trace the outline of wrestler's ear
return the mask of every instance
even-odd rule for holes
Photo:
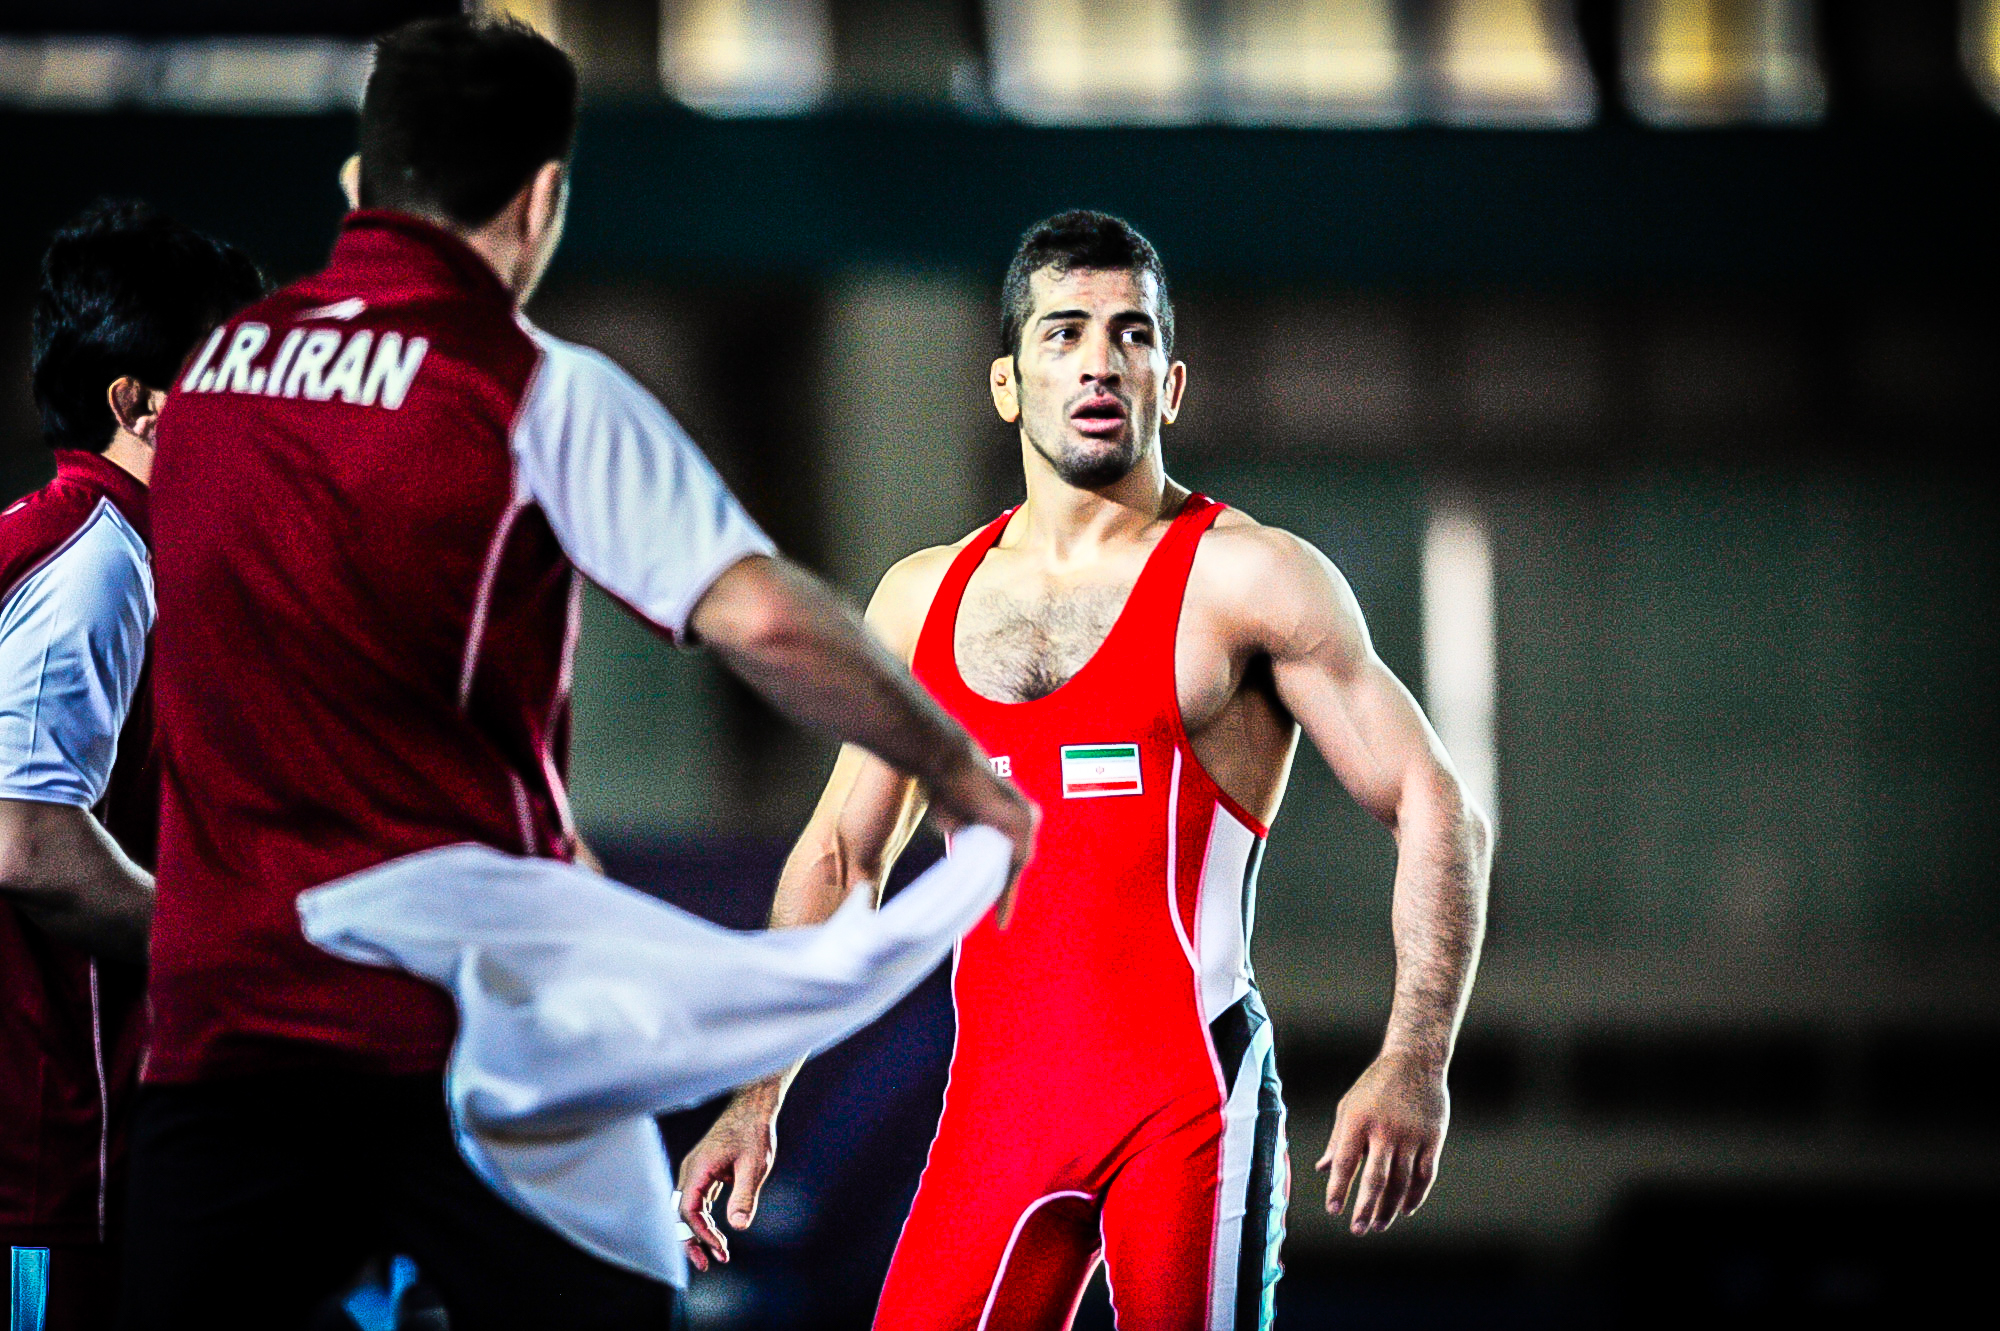
[[[1161,413],[1163,424],[1172,424],[1179,414],[1187,381],[1187,367],[1185,362],[1175,361],[1170,365],[1164,384],[1161,399]]]
[[[1018,388],[1018,368],[1012,356],[1003,356],[992,362],[989,375],[989,387],[996,410],[1002,419],[1010,424],[1019,422],[1021,412]]]

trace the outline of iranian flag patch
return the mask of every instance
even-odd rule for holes
[[[1119,795],[1136,795],[1142,793],[1141,774],[1138,744],[1118,744],[1070,745],[1061,747],[1061,773],[1064,798],[1090,798]]]

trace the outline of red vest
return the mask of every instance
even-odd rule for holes
[[[98,1241],[118,1204],[126,1126],[144,1031],[140,1003],[144,976],[140,968],[95,960],[81,950],[54,940],[0,897],[0,1244],[34,1246]],[[102,502],[109,501],[143,539],[148,533],[148,494],[140,481],[96,453],[61,449],[54,482],[0,514],[0,599],[69,542]],[[151,690],[143,674],[123,729],[109,788],[95,812],[126,853],[145,866],[152,862],[157,803],[156,775],[151,764]]]
[[[312,1064],[405,1074],[442,1069],[456,1026],[446,994],[406,974],[339,961],[304,941],[294,907],[298,892],[407,853],[465,840],[558,857],[570,853],[563,782],[568,742],[568,653],[580,585],[539,508],[519,506],[508,435],[538,359],[535,346],[491,268],[455,238],[412,217],[366,212],[350,216],[327,269],[244,311],[199,354],[162,413],[153,491],[159,617],[154,667],[163,785],[158,904],[152,951],[153,1042],[145,1078],[177,1083],[240,1071]]]

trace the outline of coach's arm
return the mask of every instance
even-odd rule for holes
[[[963,739],[955,769],[929,776],[850,731],[819,803],[783,867],[771,914],[773,928],[814,924],[829,918],[858,884],[872,884],[877,893],[929,807],[947,823],[991,820],[967,817],[960,788],[1003,788],[1018,822],[1016,870],[1024,862],[1036,813],[1013,786],[996,778],[970,737]],[[741,1089],[681,1166],[682,1216],[697,1237],[686,1246],[696,1268],[728,1259],[727,1241],[709,1211],[725,1182],[730,1186],[729,1224],[739,1231],[752,1221],[762,1186],[776,1158],[775,1121],[795,1069]],[[951,551],[924,551],[901,562],[884,577],[868,609],[864,646],[850,643],[847,649],[893,667],[896,680],[904,680],[922,619]],[[901,704],[944,715],[920,689],[918,697]],[[1000,907],[1004,921],[1012,902],[1004,897]]]
[[[1029,853],[1034,825],[1034,809],[1012,784],[995,776],[977,744],[917,683],[906,666],[872,635],[845,601],[816,578],[779,557],[751,556],[738,561],[715,581],[693,610],[689,626],[734,672],[795,721],[826,731],[872,755],[908,781],[921,782],[931,807],[947,827],[979,822],[999,829],[1015,843],[1015,876]]]
[[[1397,977],[1382,1050],[1340,1103],[1331,1140],[1316,1167],[1329,1172],[1326,1208],[1337,1215],[1353,1190],[1349,1224],[1354,1234],[1376,1233],[1423,1204],[1435,1175],[1450,1116],[1446,1075],[1483,942],[1492,841],[1491,822],[1469,799],[1449,758],[1411,694],[1376,655],[1358,604],[1343,576],[1319,551],[1285,532],[1264,527],[1246,547],[1234,585],[1257,587],[1257,596],[1235,598],[1239,654],[1263,653],[1271,661],[1278,695],[1352,796],[1392,832],[1398,852],[1392,911]]]
[[[152,877],[127,857],[88,810],[73,805],[0,798],[0,895],[53,937],[104,958],[143,963],[154,898]]]

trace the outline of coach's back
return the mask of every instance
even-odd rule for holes
[[[604,359],[529,329],[490,266],[451,233],[403,213],[351,214],[327,270],[282,291],[225,326],[191,364],[163,413],[154,496],[160,614],[157,705],[163,782],[160,893],[153,944],[155,1035],[146,1078],[167,1083],[308,1061],[393,1073],[441,1069],[454,1031],[450,1003],[439,991],[401,974],[339,962],[304,941],[293,906],[298,892],[406,853],[467,840],[528,854],[569,856],[575,843],[563,788],[568,726],[568,669],[580,585],[567,555],[629,538],[640,506],[672,553],[630,565],[670,566],[697,589],[725,562],[768,548],[657,405]],[[684,617],[671,574],[657,586],[611,588],[671,631]]]

